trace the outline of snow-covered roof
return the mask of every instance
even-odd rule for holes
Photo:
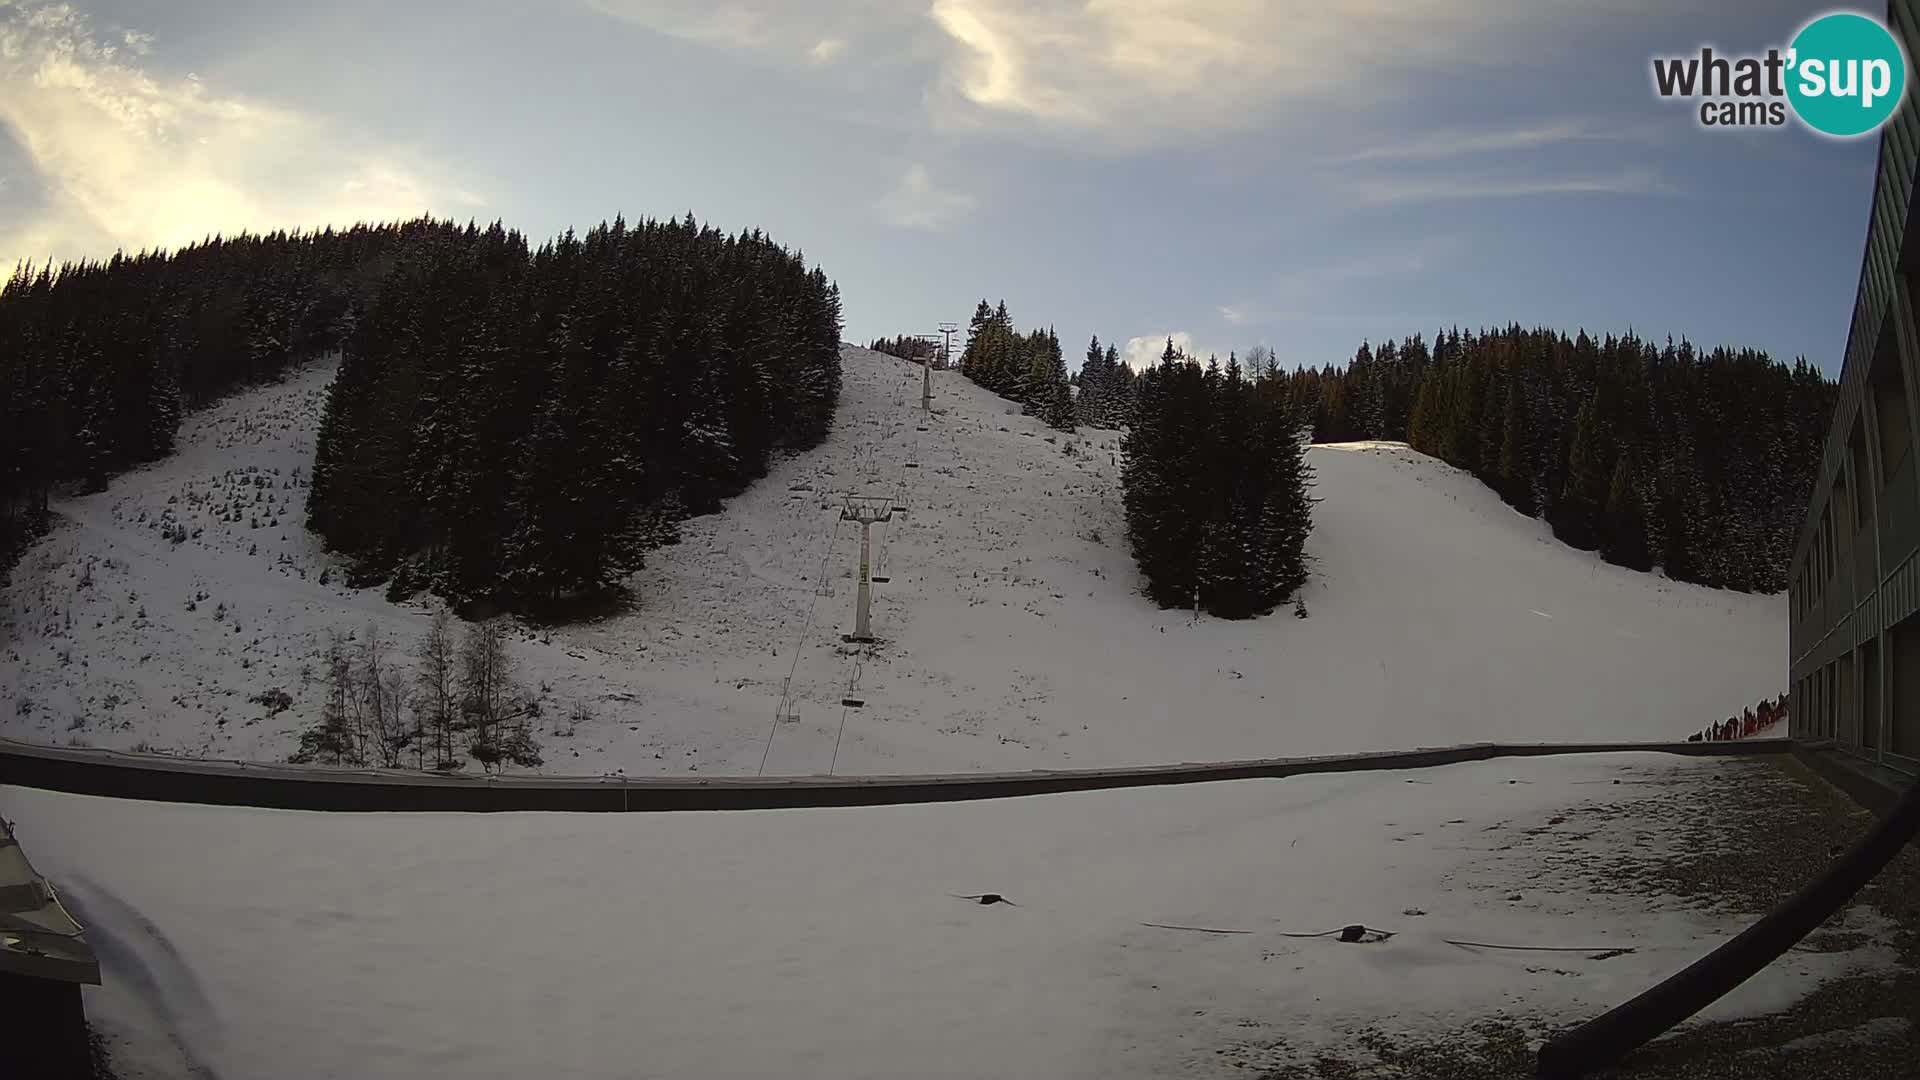
[[[99,967],[83,936],[84,930],[65,909],[50,886],[34,870],[8,823],[0,818],[0,972],[68,982],[100,984]]]

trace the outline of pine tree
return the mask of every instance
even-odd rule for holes
[[[387,580],[396,596],[423,587],[455,600],[522,608],[619,591],[650,546],[671,538],[673,514],[710,512],[766,472],[772,452],[816,445],[830,428],[839,390],[840,295],[826,275],[757,233],[730,237],[688,220],[605,224],[529,251],[523,239],[495,227],[405,255],[356,316],[322,424],[308,522],[333,548],[354,557],[359,582]]]
[[[1104,366],[1110,378],[1104,410],[1099,426],[1112,429],[1121,428],[1130,423],[1133,412],[1134,390],[1137,384],[1137,377],[1131,369],[1122,363],[1116,346],[1110,344],[1106,350]]]
[[[1034,357],[1027,389],[1030,411],[1055,429],[1071,432],[1076,428],[1073,399],[1057,335],[1050,329],[1042,335],[1036,335]]]
[[[1603,519],[1602,554],[1609,562],[1636,570],[1650,570],[1652,565],[1647,546],[1644,505],[1636,483],[1630,458],[1623,454],[1616,464],[1609,487]]]
[[[1506,500],[1522,513],[1530,516],[1538,510],[1532,494],[1531,469],[1527,460],[1527,431],[1520,384],[1515,380],[1509,384],[1505,414],[1503,419],[1498,489]]]
[[[1268,613],[1294,595],[1307,579],[1304,546],[1312,521],[1299,419],[1290,400],[1246,378],[1235,356],[1223,367],[1211,360],[1205,369],[1181,355],[1169,340],[1158,366],[1138,379],[1134,420],[1124,439],[1123,496],[1130,544],[1150,598],[1163,607],[1194,607],[1224,618],[1243,618]]]
[[[1588,399],[1578,410],[1570,451],[1567,480],[1556,508],[1556,534],[1571,546],[1587,550],[1600,546],[1601,534],[1599,518],[1607,500],[1609,470],[1604,458],[1594,399]]]
[[[1412,448],[1426,454],[1434,454],[1438,443],[1432,429],[1435,422],[1436,407],[1435,403],[1437,379],[1428,379],[1421,382],[1415,405],[1409,417],[1409,443]]]
[[[1123,440],[1123,500],[1129,544],[1143,576],[1148,596],[1164,608],[1190,603],[1195,585],[1194,553],[1198,550],[1204,521],[1192,505],[1192,486],[1187,480],[1196,473],[1194,446],[1185,440],[1196,422],[1205,393],[1198,369],[1178,353],[1169,338],[1160,364],[1139,379],[1134,421]]]
[[[1305,443],[1298,419],[1288,411],[1274,410],[1264,413],[1257,422],[1255,441],[1263,486],[1251,507],[1256,538],[1255,585],[1261,611],[1269,611],[1295,598],[1307,581],[1308,569],[1305,545],[1312,528],[1311,470],[1306,460]]]
[[[1237,358],[1232,353],[1224,370],[1211,360],[1207,372],[1202,472],[1194,480],[1208,489],[1204,509],[1206,516],[1196,570],[1199,602],[1207,611],[1229,618],[1245,618],[1255,613],[1259,606],[1252,579],[1255,560],[1253,524],[1245,499],[1258,487],[1258,476],[1247,477],[1248,466],[1262,464],[1245,456],[1250,433],[1249,396]]]
[[[1073,402],[1076,422],[1089,426],[1101,426],[1109,409],[1109,398],[1112,392],[1113,374],[1106,366],[1106,356],[1098,337],[1094,335],[1090,340],[1076,383],[1077,389]]]

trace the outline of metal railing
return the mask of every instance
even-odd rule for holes
[[[0,783],[80,794],[168,802],[347,812],[442,811],[673,811],[761,809],[943,802],[1322,773],[1425,768],[1494,758],[1603,753],[1663,753],[1694,756],[1753,755],[1786,752],[1792,745],[1784,739],[1686,743],[1475,744],[1391,752],[1099,769],[852,777],[817,776],[475,776],[186,759],[85,748],[51,747],[0,739]]]

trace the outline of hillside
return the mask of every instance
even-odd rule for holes
[[[548,688],[547,769],[572,773],[756,772],[848,773],[1088,766],[1367,750],[1468,741],[1680,737],[1780,689],[1786,641],[1785,599],[1708,590],[1618,568],[1564,546],[1466,474],[1392,443],[1316,447],[1315,575],[1304,596],[1309,615],[1230,623],[1156,610],[1138,595],[1120,514],[1117,432],[1061,436],[951,372],[935,372],[935,415],[918,413],[919,368],[889,356],[847,346],[840,413],[823,446],[786,459],[718,514],[687,522],[681,545],[654,552],[635,580],[636,610],[583,626],[521,632],[514,646],[522,682]],[[319,364],[186,419],[175,457],[118,478],[103,494],[59,502],[54,532],[26,554],[1,600],[0,735],[246,758],[282,758],[320,706],[319,658],[327,631],[378,628],[404,654],[430,610],[347,588],[301,523],[313,435],[330,370]],[[869,652],[848,645],[859,528],[837,519],[846,492],[880,494],[908,508],[875,531],[874,628],[884,642]],[[248,698],[281,688],[294,706],[274,716]],[[790,672],[798,720],[774,724]],[[594,716],[570,732],[562,715],[579,702]],[[162,534],[171,521],[187,527],[178,544]]]

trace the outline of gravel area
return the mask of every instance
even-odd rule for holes
[[[1609,891],[1758,917],[1812,878],[1869,826],[1871,816],[1793,758],[1720,760],[1703,767],[1656,767],[1638,773],[1619,800],[1571,807],[1547,822],[1515,831],[1508,849],[1523,851],[1568,881],[1553,891]],[[1827,951],[1859,947],[1867,935],[1844,927],[1849,910],[1866,905],[1886,922],[1901,968],[1830,979],[1785,1012],[1757,1019],[1689,1024],[1637,1052],[1619,1067],[1592,1075],[1607,1080],[1803,1080],[1814,1077],[1878,1080],[1920,1077],[1920,852],[1910,846],[1843,911],[1795,948]],[[1550,1026],[1524,1017],[1499,1017],[1439,1040],[1406,1041],[1375,1031],[1361,1032],[1350,1052],[1320,1056],[1257,1073],[1266,1080],[1512,1080],[1533,1075],[1535,1052]],[[1595,855],[1593,838],[1619,840]]]

